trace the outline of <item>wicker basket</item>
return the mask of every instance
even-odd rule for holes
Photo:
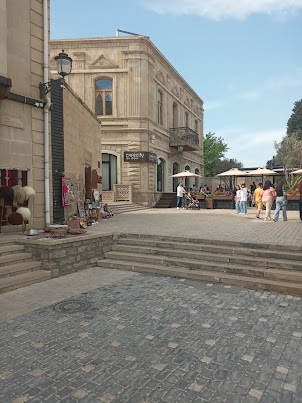
[[[58,238],[65,237],[67,233],[68,227],[69,226],[50,226],[50,231],[52,239],[53,238]]]

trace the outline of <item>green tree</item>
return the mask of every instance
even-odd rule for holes
[[[227,144],[223,142],[223,137],[216,137],[214,133],[209,132],[205,135],[203,144],[204,152],[204,173],[206,177],[210,177],[215,176],[216,168],[220,160],[224,155],[228,148]]]
[[[224,158],[220,160],[219,160],[216,167],[215,171],[215,175],[229,170],[232,168],[244,169],[243,168],[243,164],[239,161],[236,159],[232,159]]]
[[[284,169],[284,173],[287,184],[291,187],[291,180],[288,172],[294,168],[302,168],[302,139],[299,138],[299,133],[295,132],[289,136],[285,136],[280,143],[275,142],[276,155],[274,160],[277,165],[281,165]]]
[[[302,140],[302,98],[300,101],[296,101],[293,109],[292,114],[288,120],[287,125],[287,135],[290,136],[295,133],[299,134],[298,135],[299,140]]]

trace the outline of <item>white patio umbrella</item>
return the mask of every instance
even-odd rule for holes
[[[200,175],[193,173],[189,171],[185,170],[185,171],[172,175],[171,177],[176,178],[192,178],[201,177]]]
[[[171,176],[171,177],[180,178],[185,178],[189,177],[187,178],[194,177],[201,177],[200,175],[193,173],[189,171],[184,171],[179,173],[178,173]]]
[[[239,168],[232,168],[229,170],[224,172],[217,175],[217,176],[234,177],[234,186],[235,184],[235,177],[243,176],[247,176],[247,173],[238,169]],[[230,185],[231,187],[231,184]]]
[[[292,174],[295,174],[302,175],[302,169],[297,170],[290,173]]]
[[[247,173],[247,176],[256,176],[261,177],[262,175],[262,183],[263,181],[264,176],[271,176],[278,175],[278,173],[272,170],[265,168],[258,168],[257,170],[251,171]]]

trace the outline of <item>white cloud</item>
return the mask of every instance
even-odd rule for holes
[[[148,8],[160,14],[189,15],[197,15],[209,18],[215,20],[220,20],[228,18],[232,18],[242,20],[255,13],[264,14],[273,14],[282,15],[294,12],[296,10],[302,7],[302,0],[145,0]]]
[[[229,149],[226,155],[227,158],[235,158],[240,161],[243,162],[244,166],[252,166],[259,167],[264,166],[267,161],[275,154],[274,141],[280,142],[282,138],[286,133],[285,129],[246,132],[237,128],[230,128],[222,130],[217,130],[216,135],[224,138],[228,145]]]
[[[220,108],[224,106],[224,102],[222,101],[207,101],[206,103],[205,101],[204,108],[205,110],[209,110],[216,109]]]
[[[302,87],[302,69],[298,68],[293,72],[290,75],[286,75],[278,77],[273,77],[266,80],[258,87],[251,90],[245,90],[238,95],[239,99],[250,100],[255,100],[260,98],[264,94],[271,91],[278,90],[293,88]]]

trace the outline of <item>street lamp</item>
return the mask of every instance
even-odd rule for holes
[[[55,57],[55,59],[57,66],[57,70],[58,74],[62,76],[63,80],[65,78],[64,77],[70,74],[72,70],[72,60],[64,50],[62,50],[62,51],[59,55]],[[51,89],[52,84],[56,81],[61,80],[61,78],[60,78],[56,80],[52,80],[46,83],[40,83],[39,85],[40,95],[40,99],[43,99],[45,96]]]

